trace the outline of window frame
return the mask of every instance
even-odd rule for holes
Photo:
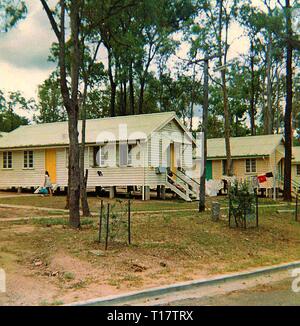
[[[103,154],[103,147],[106,145],[97,145],[92,147],[93,149],[93,165],[91,165],[95,168],[101,168],[106,167],[106,161]],[[99,164],[97,161],[97,155],[99,152]]]
[[[3,154],[2,161],[2,169],[8,170],[13,169],[13,155],[12,151],[3,151],[2,156]],[[8,155],[10,154],[10,166],[9,166],[8,162],[9,164],[9,159]]]
[[[224,160],[223,158],[222,163],[222,175],[225,176],[227,175],[227,160],[226,159]]]
[[[296,175],[299,176],[300,176],[300,164],[297,164],[296,167]],[[299,170],[298,171],[298,169],[299,169]]]
[[[24,151],[23,152],[23,169],[29,170],[34,169],[34,151],[32,150],[26,150]],[[30,160],[30,156],[32,156],[32,160]],[[25,164],[26,161],[26,165]],[[25,159],[26,157],[26,160]],[[31,161],[33,162],[30,162]]]
[[[251,159],[246,159],[245,162],[245,171],[247,174],[256,173],[257,173],[257,162],[256,158],[249,158]],[[249,165],[247,164],[248,162],[249,164]],[[248,169],[249,166],[249,171]]]
[[[127,166],[131,167],[132,165],[133,167],[133,156],[132,151],[137,144],[136,143],[134,144],[127,144]]]

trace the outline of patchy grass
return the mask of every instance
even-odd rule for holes
[[[38,207],[44,207],[52,209],[51,214],[49,209],[48,213],[50,215],[63,214],[54,210],[57,209],[65,209],[66,200],[65,196],[61,196],[43,197],[34,195],[36,196],[29,196],[23,197],[19,196],[8,198],[0,198],[0,204],[18,205]],[[137,199],[131,199],[132,207],[132,211],[141,212],[168,210],[196,210],[198,206],[198,202],[186,202],[182,200],[173,198],[175,199],[160,200],[152,199],[149,201],[144,201]],[[124,203],[128,201],[128,199],[123,199],[111,200],[107,198],[93,197],[89,197],[88,200],[92,212],[98,212],[100,208],[101,200],[106,204],[108,203],[113,204],[119,201]],[[226,196],[222,196],[217,198],[207,198],[207,206],[209,207],[212,201],[219,201],[224,206],[228,206],[228,200]],[[274,201],[268,198],[260,198],[259,201],[261,205],[285,204],[280,201]]]
[[[258,229],[229,229],[227,223],[226,211],[222,211],[222,219],[218,222],[211,221],[209,212],[200,214],[195,211],[181,211],[154,213],[136,213],[132,218],[132,246],[126,244],[126,234],[109,243],[108,251],[104,251],[104,244],[97,243],[98,233],[97,218],[82,219],[82,229],[75,230],[68,227],[67,219],[59,218],[0,223],[0,266],[7,270],[8,278],[20,277],[20,271],[26,274],[28,279],[43,285],[48,291],[44,294],[45,298],[33,299],[31,289],[26,297],[26,303],[55,302],[69,302],[104,295],[172,283],[212,275],[248,269],[253,267],[271,265],[300,259],[300,223],[295,222],[291,214],[278,214],[276,207],[265,207],[260,208],[260,225]],[[18,303],[17,299],[20,290],[11,283],[12,303]],[[10,299],[0,298],[0,303],[6,303]]]
[[[25,196],[27,197],[22,197],[0,198],[0,204],[21,205],[25,206],[42,207],[61,209],[65,209],[66,199],[64,196],[42,197],[38,196]],[[175,199],[162,201],[163,200],[153,200],[145,202],[145,201],[133,199],[132,202],[132,211],[144,211],[166,209],[166,210],[173,209],[173,210],[180,209],[193,209],[197,208],[197,202],[191,203],[180,200]],[[110,200],[107,198],[93,197],[89,197],[88,199],[90,207],[93,212],[98,211],[100,207],[101,199],[106,203],[115,203],[117,200]],[[128,201],[128,199],[120,199],[119,201],[123,202]]]
[[[20,218],[25,218],[42,217],[47,216],[62,215],[62,212],[54,210],[44,211],[32,209],[15,208],[5,207],[0,207],[0,222],[2,220],[1,219]]]
[[[67,226],[69,222],[69,221],[68,217],[60,217],[58,218],[36,218],[32,220],[32,224],[49,227],[57,225],[62,225]],[[86,225],[93,224],[95,220],[90,218],[82,218],[81,220],[81,224],[82,226]]]

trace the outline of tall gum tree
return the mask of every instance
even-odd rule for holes
[[[80,50],[80,44],[79,40],[80,30],[80,15],[82,7],[82,1],[78,0],[72,0],[70,3],[64,0],[59,1],[60,12],[59,17],[59,23],[57,23],[54,13],[50,8],[46,0],[40,0],[41,3],[46,13],[52,28],[57,38],[59,47],[59,59],[60,81],[60,85],[63,102],[67,112],[68,117],[69,147],[68,188],[69,208],[69,225],[75,228],[80,228],[80,176],[78,128],[79,108],[79,101],[78,97],[79,91]],[[66,41],[65,30],[66,12],[69,16],[70,24],[70,42],[71,46],[70,75],[70,87],[68,84],[66,66]]]

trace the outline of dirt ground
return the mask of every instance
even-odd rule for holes
[[[261,208],[260,228],[245,230],[228,228],[226,212],[222,215],[222,219],[216,223],[211,221],[209,212],[200,215],[193,208],[189,211],[179,211],[186,208],[186,202],[181,206],[179,201],[172,205],[179,210],[171,212],[163,209],[172,203],[169,201],[167,206],[161,206],[158,202],[147,205],[148,213],[134,213],[132,220],[132,242],[130,246],[126,243],[127,235],[123,233],[110,241],[108,251],[104,251],[104,243],[98,244],[98,218],[82,218],[82,229],[74,230],[68,227],[67,217],[54,216],[47,218],[47,212],[41,211],[33,218],[15,221],[3,220],[3,216],[23,216],[30,213],[17,208],[4,208],[0,210],[0,267],[6,271],[7,283],[7,290],[5,294],[0,294],[0,305],[56,305],[152,287],[248,269],[254,267],[271,265],[300,259],[300,223],[295,222],[290,214],[283,215],[278,213],[275,208]],[[160,215],[150,210],[161,210]],[[24,197],[20,197],[21,203],[24,203]],[[14,199],[14,205],[18,200]]]

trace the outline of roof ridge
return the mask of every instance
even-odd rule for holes
[[[89,121],[98,121],[118,119],[125,119],[141,117],[149,115],[176,115],[176,112],[174,111],[169,111],[165,112],[160,112],[150,113],[138,114],[121,116],[107,117],[100,118],[86,119],[87,123]],[[65,124],[69,121],[67,120],[63,121],[51,122],[42,123],[38,123],[26,125],[19,126],[19,127],[14,130],[16,130],[21,127],[33,127],[46,125],[57,124]],[[83,119],[79,119],[78,122],[81,122],[82,120]]]
[[[238,136],[231,136],[230,139],[242,139],[249,138],[262,137],[281,136],[285,136],[282,134],[269,134],[267,135],[254,135]],[[225,137],[218,137],[216,138],[209,138],[206,140],[225,140]]]

